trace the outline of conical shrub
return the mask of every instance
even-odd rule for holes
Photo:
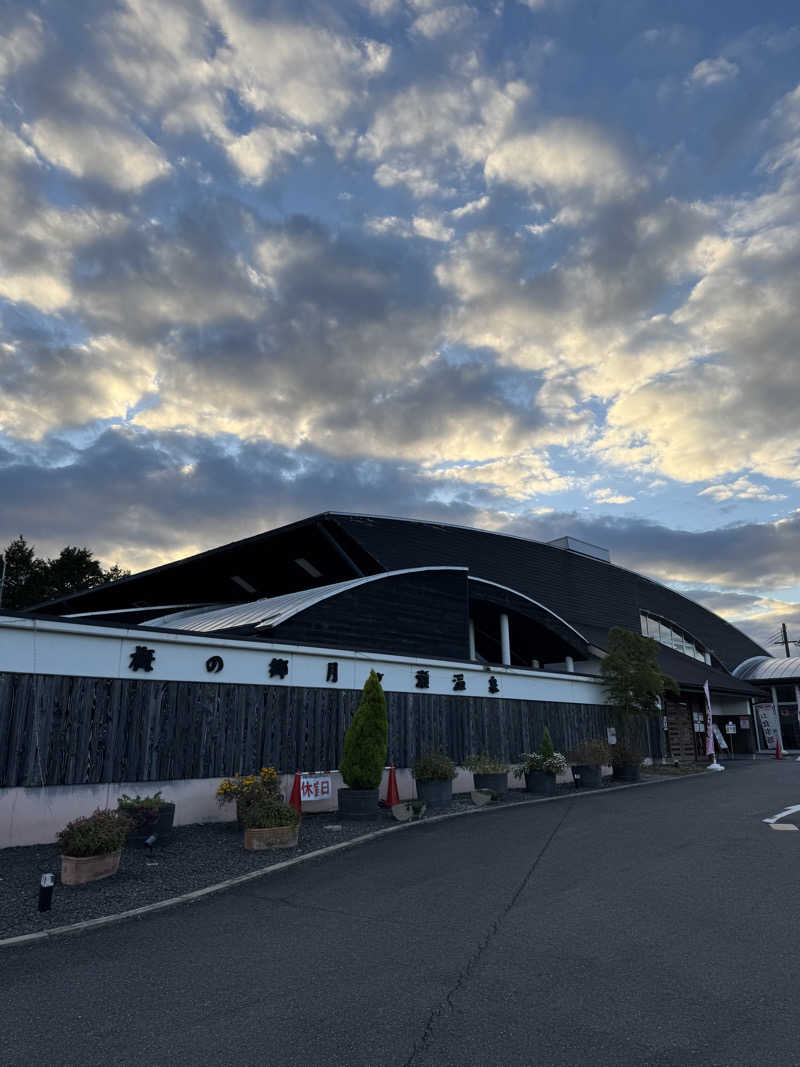
[[[342,756],[339,768],[346,785],[353,789],[374,789],[379,787],[386,761],[388,738],[388,722],[385,696],[375,671],[371,671],[363,689],[361,701],[345,736]]]
[[[545,726],[539,751],[541,755],[546,758],[549,758],[553,756],[555,751],[549,728]]]

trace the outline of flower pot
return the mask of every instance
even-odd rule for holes
[[[61,884],[66,885],[79,885],[104,878],[115,874],[119,868],[121,853],[121,849],[111,853],[85,857],[72,857],[62,854],[61,861]]]
[[[599,788],[602,783],[602,770],[601,766],[595,765],[573,765],[572,770],[573,778],[576,788]]]
[[[244,830],[244,848],[251,851],[279,848],[293,847],[297,845],[300,827],[299,819],[297,823],[273,827],[259,828],[249,828]]]
[[[613,777],[618,780],[626,782],[632,782],[639,781],[640,777],[640,762],[625,761],[613,764]]]
[[[556,792],[556,776],[554,773],[545,771],[531,771],[525,773],[525,787],[527,792],[546,795],[554,795]]]
[[[341,817],[347,819],[361,820],[373,819],[377,817],[379,813],[378,803],[379,795],[379,789],[363,789],[339,788],[338,793],[338,810]]]
[[[508,789],[508,777],[507,773],[473,773],[475,790],[488,789],[500,793],[505,793]]]
[[[127,813],[136,822],[136,826],[132,833],[126,838],[126,843],[136,847],[143,847],[147,839],[152,836],[156,836],[158,843],[164,843],[170,836],[173,826],[175,810],[175,803],[164,803],[155,814],[150,815],[146,814],[147,809],[128,809]]]
[[[424,802],[429,809],[440,809],[449,807],[452,800],[452,780],[416,779],[417,798]]]

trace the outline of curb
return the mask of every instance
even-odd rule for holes
[[[149,914],[196,901],[237,886],[319,858],[349,849],[390,834],[451,819],[482,814],[494,814],[528,806],[576,799],[652,785],[685,780],[702,776],[702,772],[679,776],[654,776],[652,780],[571,793],[516,802],[510,805],[479,807],[428,817],[420,821],[411,821],[371,832],[349,840],[309,852],[301,856],[246,873],[203,888],[137,908],[68,925],[0,940],[0,948],[31,944],[143,917]]]

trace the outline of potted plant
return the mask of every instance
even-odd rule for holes
[[[661,699],[665,691],[679,696],[679,688],[673,679],[661,671],[658,662],[658,645],[654,640],[620,627],[614,627],[608,633],[607,654],[600,664],[604,690],[612,707],[617,739],[612,751],[613,777],[628,781],[638,780],[642,756],[641,747],[644,727],[648,718],[659,713]]]
[[[242,811],[241,818],[244,828],[244,848],[251,851],[296,846],[298,841],[301,817],[295,809],[272,797],[264,796],[246,805]]]
[[[475,790],[487,789],[497,793],[507,792],[508,786],[508,773],[511,767],[508,763],[490,756],[485,753],[474,755],[469,755],[462,762],[463,767],[473,773]]]
[[[364,686],[360,703],[345,735],[342,756],[339,768],[346,787],[338,789],[338,801],[340,816],[350,819],[365,819],[374,818],[378,810],[379,788],[386,760],[388,739],[388,723],[385,697],[377,675],[373,669]]]
[[[292,826],[286,814],[278,810],[285,808],[283,794],[278,791],[277,772],[274,767],[261,767],[257,775],[237,775],[220,782],[217,791],[217,798],[221,804],[235,803],[239,827],[244,830],[245,848],[251,847],[247,842],[247,831]],[[294,833],[294,840],[285,842],[281,840],[288,832],[275,834],[275,840],[282,844],[297,844],[300,816],[296,811],[298,815],[298,825]],[[267,848],[274,846],[265,844],[254,847]],[[265,840],[271,836],[266,833]]]
[[[128,835],[127,842],[135,846],[142,846],[151,836],[163,841],[169,837],[173,827],[175,804],[162,799],[160,790],[152,795],[131,797],[125,794],[118,798],[118,808],[132,820],[132,828]]]
[[[412,769],[412,773],[416,781],[417,797],[424,802],[426,806],[432,809],[449,807],[452,799],[452,781],[457,775],[456,767],[452,760],[440,751],[429,751],[417,759]]]
[[[93,814],[73,820],[57,835],[58,847],[61,854],[61,882],[65,885],[79,885],[110,876],[118,871],[121,852],[127,833],[132,827],[132,822],[126,815],[118,811],[97,809]]]
[[[526,791],[540,794],[555,795],[557,775],[567,770],[567,763],[563,754],[555,751],[549,729],[545,726],[541,744],[538,751],[531,753],[523,753],[521,757],[521,765],[515,769],[514,774],[516,778],[525,777]]]
[[[610,748],[607,742],[601,739],[585,739],[567,754],[567,760],[572,766],[572,773],[576,788],[599,788],[602,783],[602,766],[611,764],[611,757]]]
[[[643,759],[641,751],[635,745],[618,743],[614,748],[612,759],[613,778],[626,782],[634,782],[640,780],[640,770]]]

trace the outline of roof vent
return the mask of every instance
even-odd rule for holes
[[[611,562],[611,555],[609,549],[586,542],[569,536],[565,536],[546,543],[557,548],[609,562]]]

